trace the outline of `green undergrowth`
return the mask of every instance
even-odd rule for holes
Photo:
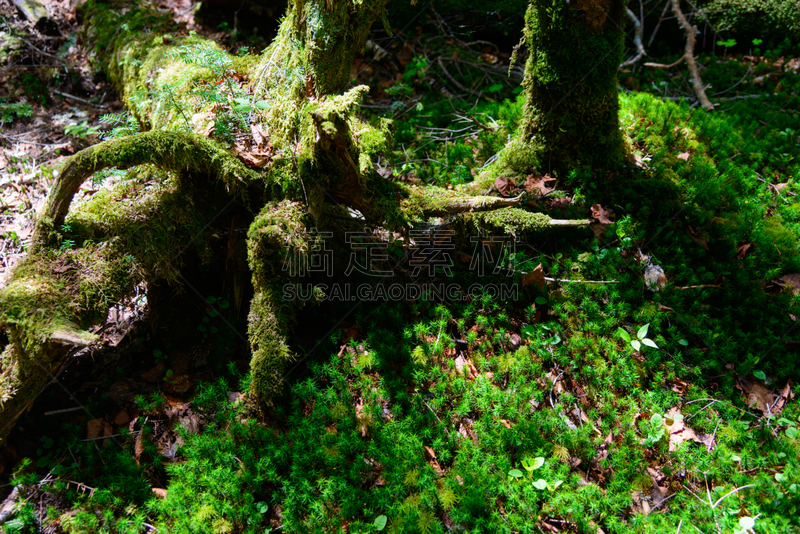
[[[364,337],[336,351],[334,341],[324,344],[331,356],[313,358],[305,375],[294,381],[287,401],[268,424],[259,423],[227,398],[236,380],[220,380],[202,387],[193,404],[206,424],[198,435],[184,430],[176,464],[167,464],[167,498],[148,497],[146,477],[161,468],[153,450],[145,448],[138,468],[132,460],[134,438],[123,435],[124,445],[95,448],[76,441],[78,463],[70,469],[86,483],[100,488],[91,499],[64,485],[60,495],[79,511],[60,523],[69,532],[144,532],[144,522],[168,532],[265,532],[280,526],[284,532],[376,532],[376,518],[387,516],[386,532],[538,532],[536,524],[567,525],[574,532],[674,532],[678,524],[732,533],[742,517],[756,517],[756,527],[771,532],[791,532],[800,503],[797,429],[799,412],[794,402],[770,422],[745,407],[730,383],[709,384],[689,365],[699,348],[681,343],[686,333],[653,303],[636,297],[641,291],[622,285],[591,286],[574,284],[543,299],[538,291],[523,290],[521,302],[501,304],[488,297],[441,307],[430,303],[369,305],[354,318]],[[688,439],[669,452],[666,412],[679,406],[686,425],[699,434],[716,436],[713,450]],[[615,331],[620,326],[634,332],[646,321],[657,348],[635,352]],[[654,483],[673,495],[662,508],[645,516],[635,503],[651,499]],[[519,320],[527,323],[521,348],[513,349],[508,337]]]

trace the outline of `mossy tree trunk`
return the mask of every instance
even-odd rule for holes
[[[143,132],[105,141],[72,157],[63,167],[39,221],[29,256],[14,270],[7,286],[0,291],[0,324],[10,340],[0,358],[0,438],[73,351],[95,339],[84,330],[105,320],[108,309],[148,279],[179,283],[181,261],[191,245],[200,261],[210,261],[208,214],[237,204],[237,217],[249,216],[246,253],[254,294],[248,316],[248,335],[253,355],[251,398],[256,407],[268,406],[281,386],[286,365],[295,358],[285,335],[296,308],[278,297],[282,271],[280,263],[287,250],[294,256],[307,253],[309,228],[339,231],[350,210],[358,210],[370,224],[401,232],[432,217],[455,215],[471,224],[519,234],[543,229],[560,222],[518,208],[526,199],[501,199],[438,188],[410,186],[381,178],[373,169],[373,157],[386,149],[388,123],[368,124],[357,117],[358,102],[367,87],[349,88],[352,61],[373,23],[382,15],[386,0],[293,0],[274,43],[260,55],[231,56],[214,43],[191,34],[182,36],[168,33],[173,23],[158,13],[139,8],[125,11],[91,1],[84,6],[84,37],[96,44],[97,58]],[[84,179],[107,168],[129,169],[131,179],[70,209],[73,196]],[[156,174],[154,179],[137,187],[135,178]],[[61,247],[67,237],[78,246]]]
[[[623,51],[624,1],[617,0],[531,0],[526,16],[525,43],[529,51],[524,80],[525,110],[520,134],[506,150],[504,164],[521,174],[529,172],[555,172],[563,176],[569,170],[581,167],[597,170],[617,169],[624,161],[625,150],[618,122],[617,73]]]

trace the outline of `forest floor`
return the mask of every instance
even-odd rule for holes
[[[0,512],[5,532],[682,532],[797,532],[800,495],[800,413],[793,390],[798,374],[800,277],[798,177],[800,166],[800,52],[790,44],[769,49],[700,55],[716,114],[698,109],[681,68],[622,70],[621,121],[631,145],[631,177],[606,176],[585,189],[566,189],[546,173],[519,184],[498,178],[493,187],[499,195],[531,190],[542,197],[530,206],[559,218],[593,218],[595,230],[566,230],[522,239],[503,262],[503,281],[517,286],[517,298],[499,299],[490,292],[459,301],[329,303],[304,311],[293,334],[302,362],[289,377],[283,402],[265,419],[255,420],[239,401],[247,387],[248,353],[240,349],[220,354],[218,341],[226,327],[213,309],[230,307],[230,296],[202,271],[187,273],[206,292],[199,298],[173,288],[145,287],[110,311],[106,324],[94,327],[104,343],[79,352],[19,423],[0,450],[0,474],[8,497]],[[520,119],[521,63],[509,70],[510,51],[486,41],[464,42],[433,9],[390,36],[376,37],[353,67],[354,80],[372,86],[363,113],[394,120],[394,149],[375,165],[386,178],[456,187],[472,180],[505,144]],[[98,141],[125,117],[114,92],[91,64],[92,51],[81,44],[74,10],[67,1],[51,4],[60,37],[39,34],[8,3],[0,3],[0,202],[0,276],[6,276],[30,242],[33,220],[66,157]],[[484,250],[452,250],[452,272],[440,269],[426,282],[468,285],[482,281],[471,267]],[[189,1],[157,5],[172,12],[183,26],[237,47],[250,46],[245,37],[195,24]],[[83,199],[125,178],[116,176],[83,184]],[[669,64],[681,53],[659,59]]]

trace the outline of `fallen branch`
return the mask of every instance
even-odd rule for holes
[[[84,99],[65,93],[59,91],[53,90],[53,93],[66,98],[97,108],[106,110],[107,106],[100,104],[96,104]]]
[[[686,42],[684,54],[676,63],[668,66],[663,66],[655,64],[645,64],[648,66],[663,68],[669,68],[676,65],[682,61],[685,61],[690,72],[692,81],[693,90],[701,105],[708,111],[713,111],[714,107],[706,95],[704,86],[694,56],[694,49],[696,42],[697,27],[690,24],[680,9],[679,0],[671,0],[671,4],[673,12],[678,20],[680,26],[684,31],[686,35]]]

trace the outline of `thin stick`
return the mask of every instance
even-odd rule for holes
[[[637,50],[637,54],[620,65],[621,68],[633,65],[640,61],[643,56],[646,55],[642,40],[643,29],[642,24],[635,14],[630,8],[626,7],[627,14],[634,26],[635,31],[634,36],[634,40]]]
[[[47,416],[76,411],[80,411],[84,408],[79,406],[77,407],[67,408],[45,412],[44,415]]]
[[[85,104],[97,108],[102,109],[106,109],[107,106],[99,104],[95,104],[91,102],[81,98],[65,93],[59,91],[53,90],[53,93]]]

